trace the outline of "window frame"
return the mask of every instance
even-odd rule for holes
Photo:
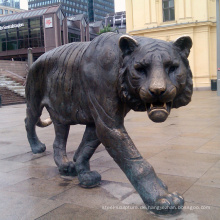
[[[175,1],[173,0],[162,0],[162,10],[163,18],[163,22],[175,21]],[[165,11],[169,12],[168,13],[168,20],[165,16]],[[173,1],[173,6],[169,6],[169,2],[172,1]],[[168,3],[168,7],[164,7],[164,3],[166,2]],[[171,12],[173,9],[173,19],[171,13]]]

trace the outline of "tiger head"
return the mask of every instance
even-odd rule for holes
[[[118,87],[119,95],[123,102],[126,102],[130,108],[136,111],[147,111],[149,118],[155,122],[164,122],[170,113],[171,109],[186,105],[190,102],[193,90],[192,75],[187,57],[188,58],[192,44],[191,38],[187,36],[180,37],[174,42],[170,42],[142,37],[133,37],[126,35],[122,35],[119,40],[119,46],[122,52],[123,64],[119,72]]]

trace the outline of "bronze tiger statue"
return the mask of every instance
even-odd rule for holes
[[[101,176],[98,172],[90,170],[89,160],[99,145],[103,144],[110,155],[126,175],[143,200],[149,210],[161,214],[175,213],[180,211],[184,203],[183,197],[176,192],[170,193],[166,185],[157,176],[152,166],[142,157],[129,136],[124,126],[124,118],[131,109],[135,111],[146,111],[150,119],[155,122],[162,122],[166,120],[172,108],[176,108],[187,105],[191,99],[193,89],[192,80],[192,75],[187,57],[188,58],[192,44],[191,38],[187,36],[181,37],[174,42],[169,42],[143,37],[134,37],[112,33],[106,33],[96,37],[92,42],[72,43],[61,46],[43,54],[32,66],[29,72],[26,87],[27,106],[25,123],[29,142],[33,153],[43,153],[46,148],[36,135],[35,126],[45,127],[53,122],[55,130],[55,140],[53,145],[55,162],[61,174],[68,175],[78,175],[79,182],[82,187],[94,187],[100,184]],[[83,138],[74,156],[73,161],[69,161],[66,154],[66,144],[70,125],[81,124],[86,126]],[[50,115],[50,119],[44,121],[39,119],[45,106]]]

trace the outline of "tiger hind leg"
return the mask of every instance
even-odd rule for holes
[[[27,106],[26,112],[25,125],[27,133],[27,137],[31,148],[33,153],[35,154],[44,152],[46,149],[46,148],[45,144],[41,143],[37,136],[36,131],[36,125],[39,119],[40,114],[41,116],[42,109],[39,109],[38,112],[34,111],[33,112],[29,106]]]

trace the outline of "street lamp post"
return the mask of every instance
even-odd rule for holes
[[[216,20],[217,28],[216,32],[217,36],[217,95],[220,96],[220,16],[219,12],[220,14],[220,9],[219,0],[216,0]]]

